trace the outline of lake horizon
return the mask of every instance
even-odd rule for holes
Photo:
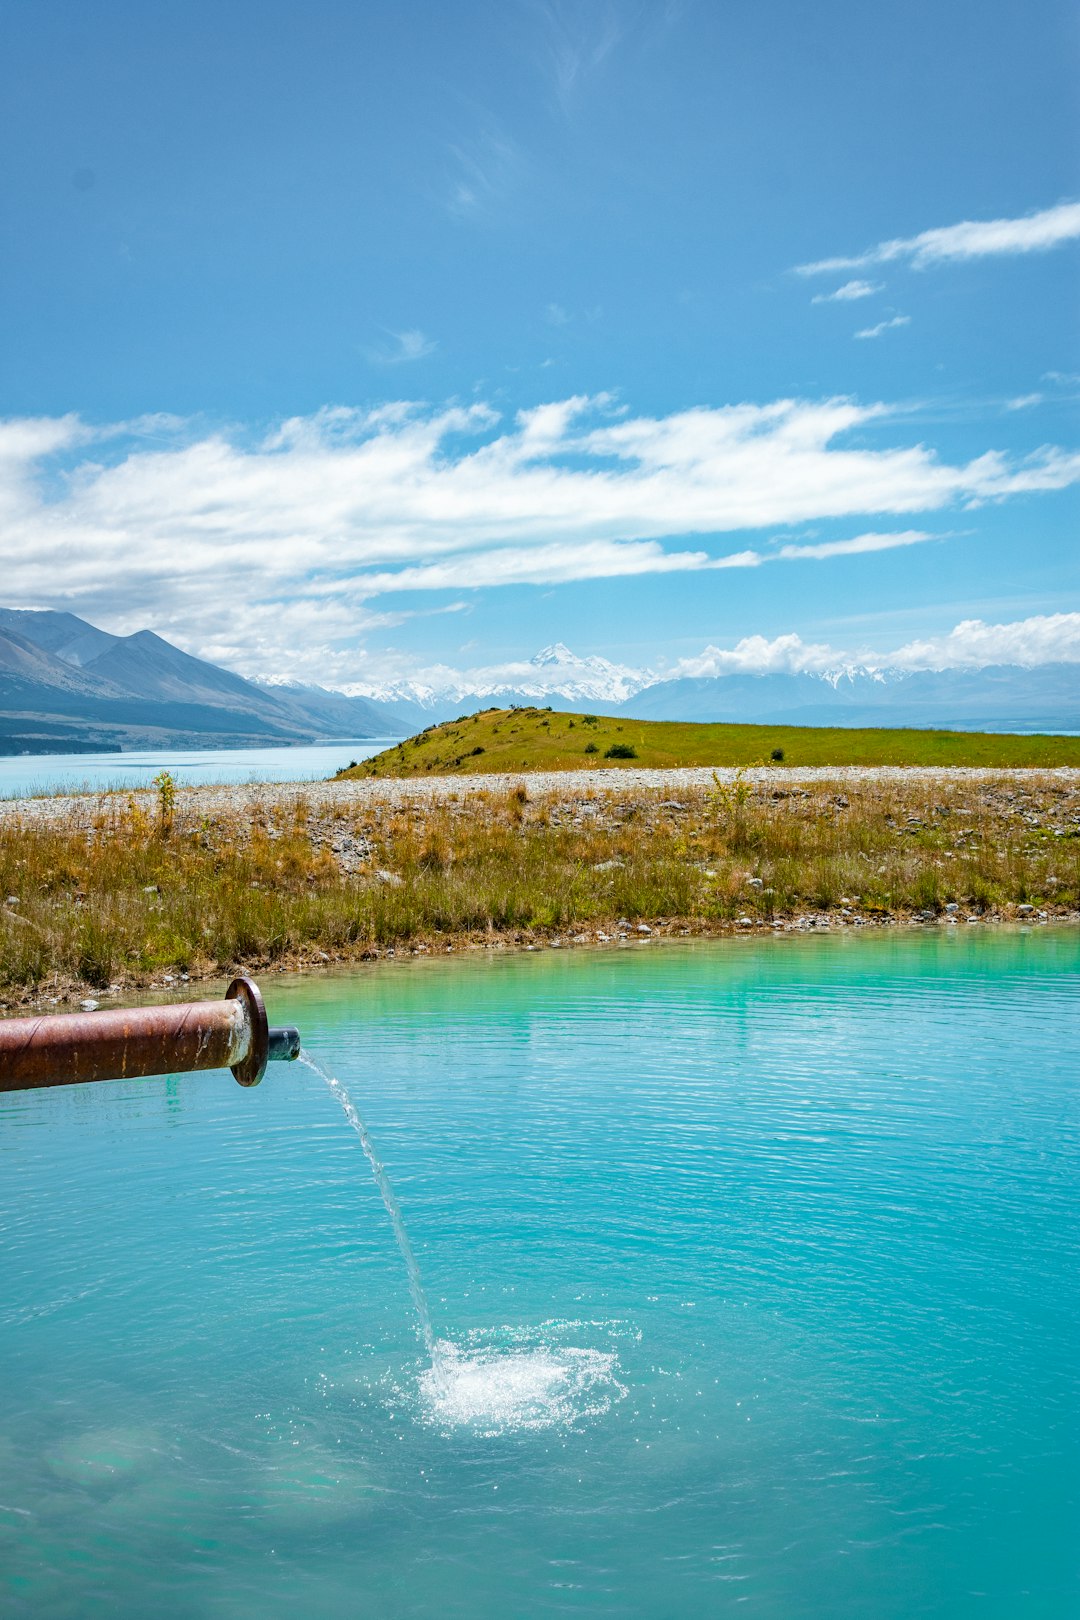
[[[181,786],[314,781],[330,779],[338,769],[371,757],[402,739],[396,737],[328,740],[314,743],[230,748],[163,748],[100,753],[14,755],[0,756],[0,800],[55,795],[119,791],[152,786],[153,776],[167,770]]]

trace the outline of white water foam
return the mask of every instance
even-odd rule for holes
[[[419,1384],[423,1419],[443,1429],[469,1428],[481,1436],[573,1426],[582,1421],[604,1415],[627,1391],[617,1378],[618,1364],[615,1352],[554,1344],[518,1345],[483,1344],[466,1348],[442,1341],[436,1366],[421,1373]]]

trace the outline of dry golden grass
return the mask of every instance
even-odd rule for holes
[[[119,796],[102,800],[93,816],[0,821],[0,994],[8,1002],[113,985],[150,983],[167,971],[198,977],[249,967],[355,957],[388,948],[470,938],[523,940],[573,928],[612,930],[620,918],[707,931],[732,926],[740,917],[775,922],[807,911],[877,918],[940,914],[949,902],[981,914],[1011,915],[1021,903],[1068,915],[1080,906],[1080,789],[1063,779],[1033,777],[1023,781],[816,784],[808,788],[732,785],[668,797],[662,792],[625,789],[530,798],[525,788],[438,802],[371,801],[316,810],[288,789],[257,813],[195,818],[180,795],[169,824]]]

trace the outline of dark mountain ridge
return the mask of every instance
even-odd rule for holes
[[[330,735],[353,738],[400,735],[400,719],[381,705],[312,688],[265,688],[184,652],[149,630],[116,637],[66,612],[0,609],[0,753],[65,752],[168,746],[245,746],[312,742]]]

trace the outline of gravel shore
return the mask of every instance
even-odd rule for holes
[[[567,772],[527,772],[423,777],[397,780],[292,782],[180,787],[177,792],[177,811],[198,817],[263,810],[304,797],[314,812],[376,804],[401,804],[446,801],[479,793],[502,794],[523,783],[534,798],[551,795],[573,799],[596,794],[704,789],[741,778],[747,784],[792,788],[821,783],[912,785],[927,781],[954,784],[1055,782],[1065,787],[1080,786],[1080,768],[1009,769],[876,766],[842,767],[767,767],[747,769],[696,767],[668,769],[599,768]],[[93,817],[107,803],[132,797],[148,808],[157,802],[153,788],[102,794],[60,795],[0,801],[0,818],[44,825],[54,819]]]

